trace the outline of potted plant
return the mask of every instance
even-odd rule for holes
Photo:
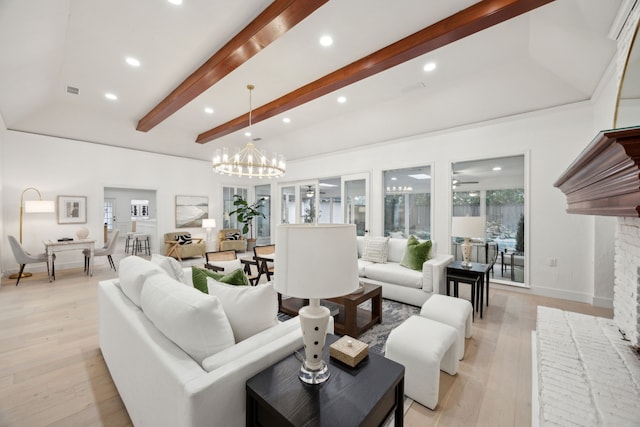
[[[261,209],[263,208],[265,199],[264,196],[252,204],[250,204],[240,195],[234,195],[235,200],[233,204],[236,209],[229,214],[236,214],[238,222],[243,224],[242,233],[246,235],[249,233],[249,237],[247,240],[247,250],[252,251],[256,243],[253,233],[253,219],[258,216],[266,218]]]

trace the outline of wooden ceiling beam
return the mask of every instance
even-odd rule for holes
[[[147,132],[201,94],[292,28],[329,0],[276,0],[256,18],[185,80],[138,122],[136,129],[140,131]]]
[[[252,124],[257,123],[316,99],[320,97],[444,46],[552,2],[553,0],[484,0],[474,5],[398,41],[331,73],[320,78],[252,111]],[[249,126],[249,114],[247,113],[200,134],[196,139],[196,143],[206,143]]]

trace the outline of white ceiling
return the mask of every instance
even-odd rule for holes
[[[136,123],[198,67],[269,5],[265,0],[187,0],[179,7],[162,0],[0,0],[0,113],[9,129],[200,159],[210,160],[217,146],[242,147],[248,141],[241,130],[206,144],[194,143],[197,135],[249,111],[248,83],[254,84],[253,104],[255,108],[476,3],[471,0],[332,0],[182,109],[147,133],[136,131]],[[281,151],[289,160],[376,143],[442,129],[590,99],[615,52],[615,42],[607,36],[622,0],[558,0],[531,12],[410,61],[253,126],[253,137],[260,137],[259,148]],[[318,44],[322,34],[332,34],[335,43],[327,49]],[[139,58],[142,67],[133,68],[124,63],[127,56]],[[431,60],[438,64],[433,73],[425,73],[421,67]],[[103,96],[109,90],[120,97],[114,103]],[[67,86],[78,87],[79,95],[67,94]],[[349,98],[345,105],[335,102],[339,94]],[[205,105],[215,108],[213,116],[203,113]],[[281,119],[286,115],[293,121],[286,126]]]

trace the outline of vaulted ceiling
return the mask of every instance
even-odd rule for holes
[[[409,136],[590,99],[615,52],[615,42],[607,36],[622,0],[433,0],[275,0],[185,0],[178,6],[163,0],[0,0],[0,113],[8,129],[200,159],[210,160],[216,147],[244,147],[249,105],[248,83],[256,86],[252,94],[253,118],[252,133],[258,147],[283,153],[290,160]],[[320,46],[319,38],[330,34],[335,42],[329,47]],[[124,62],[128,56],[140,60],[139,68]],[[437,65],[430,73],[422,69],[430,61]],[[106,92],[117,95],[117,100],[105,99]],[[78,94],[69,93],[68,87],[78,88]],[[343,104],[336,101],[340,95],[347,99]]]

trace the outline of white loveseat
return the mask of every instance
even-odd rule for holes
[[[265,329],[239,342],[233,336],[242,333],[247,334],[246,323],[235,324],[229,319],[231,328],[226,327],[218,305],[222,300],[224,311],[232,318],[255,316],[253,308],[241,307],[242,303],[225,307],[225,299],[205,294],[192,287],[190,269],[172,269],[167,262],[162,266],[137,257],[129,257],[121,260],[119,279],[99,281],[99,341],[104,359],[134,425],[159,427],[218,426],[243,426],[245,422],[245,381],[302,346],[302,336],[298,317],[279,323],[277,317],[269,320]],[[251,303],[271,306],[273,303],[277,314],[277,296],[268,284],[255,287],[234,287],[259,292]],[[232,340],[223,345],[216,341],[216,353],[208,357],[206,345],[197,349],[192,348],[210,340],[207,334],[213,335],[213,339]],[[218,318],[211,318],[210,312],[218,309]],[[183,283],[177,280],[181,272]]]
[[[388,238],[387,262],[372,262],[362,260],[366,237],[358,237],[358,268],[361,281],[381,285],[383,298],[390,299],[416,306],[421,306],[433,293],[444,294],[446,290],[446,266],[453,261],[453,256],[447,254],[437,255],[435,242],[432,242],[430,257],[422,266],[422,271],[413,270],[400,265],[404,255],[408,239],[394,238]]]

